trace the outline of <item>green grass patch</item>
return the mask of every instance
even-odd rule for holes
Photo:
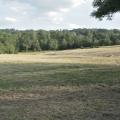
[[[24,89],[36,87],[41,86],[75,86],[93,84],[105,84],[112,85],[119,84],[120,82],[120,66],[100,65],[91,65],[71,64],[0,64],[0,89],[6,89],[4,90],[15,89],[20,89],[24,88]]]

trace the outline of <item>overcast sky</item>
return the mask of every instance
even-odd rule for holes
[[[95,20],[97,19],[91,17],[90,14],[92,10],[93,12],[92,3],[93,0],[0,0],[0,28],[6,28],[25,29],[47,29],[45,30],[54,29],[64,29],[83,28],[97,28],[120,29],[120,14],[115,14],[112,21],[109,21],[105,19],[103,21]]]

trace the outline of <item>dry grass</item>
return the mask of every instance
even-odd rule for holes
[[[43,52],[37,53],[39,52],[31,53],[23,53],[8,55],[9,54],[4,54],[0,55],[0,63],[73,63],[90,64],[110,64],[119,65],[120,63],[120,46],[114,46],[112,47],[103,47],[101,48],[85,49],[67,50],[63,51],[59,51]]]

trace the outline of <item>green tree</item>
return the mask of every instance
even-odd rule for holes
[[[60,40],[59,41],[59,49],[62,50],[67,49],[67,42],[65,38],[64,38]]]
[[[120,30],[116,30],[96,29],[84,29],[66,30],[54,30],[50,31],[40,30],[37,31],[31,30],[20,31],[11,29],[7,29],[3,30],[0,30],[0,53],[13,53],[25,51],[31,51],[50,50],[60,50],[77,48],[92,47],[104,46],[109,45],[119,45],[120,43]]]
[[[38,42],[37,33],[35,31],[31,31],[31,49],[30,47],[31,51],[40,51],[41,50],[39,40]]]
[[[111,19],[112,15],[113,14],[120,11],[120,0],[94,0],[93,5],[94,8],[96,8],[96,10],[92,12],[92,16],[96,17],[97,18],[101,19],[106,16],[110,19]]]
[[[57,50],[58,48],[58,43],[56,39],[52,39],[48,40],[48,41],[47,45],[48,43],[47,47],[48,45],[48,50]]]
[[[48,48],[47,43],[48,45],[48,40],[50,40],[51,39],[50,34],[49,32],[43,30],[39,30],[38,32],[37,30],[37,38],[39,42],[41,50],[42,49],[43,50],[47,50]]]

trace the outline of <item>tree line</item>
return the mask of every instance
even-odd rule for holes
[[[83,29],[65,30],[52,30],[48,31],[42,30],[25,30],[23,31],[11,29],[3,29],[5,30],[0,30],[0,54],[7,53],[28,52],[31,51],[54,50],[61,50],[79,48],[85,48],[89,47],[90,48],[102,46],[115,45],[120,45],[120,30],[115,30],[117,29],[112,30],[100,29]]]

